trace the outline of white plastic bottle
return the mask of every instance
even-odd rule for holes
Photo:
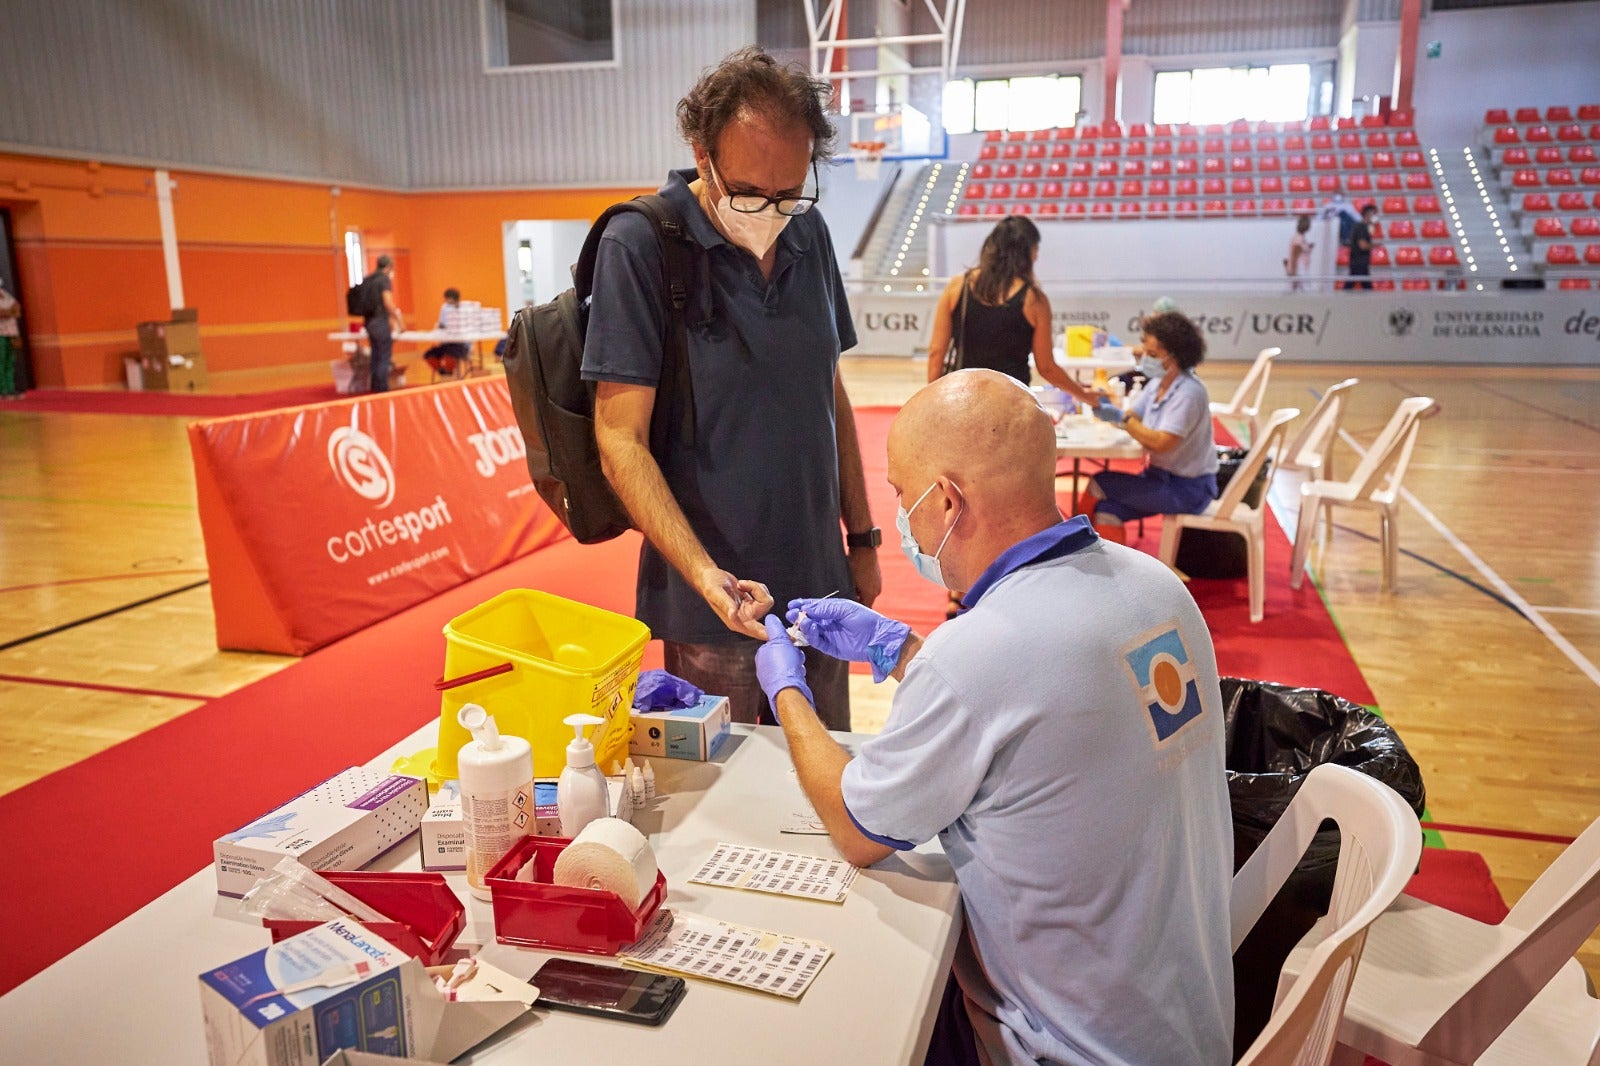
[[[458,713],[458,721],[474,738],[461,748],[458,757],[458,774],[467,847],[467,876],[470,892],[481,900],[492,898],[484,876],[522,836],[529,835],[535,827],[532,751],[527,740],[516,736],[501,736],[494,721],[480,705],[466,703]]]
[[[562,836],[573,839],[594,819],[609,817],[609,791],[606,779],[595,763],[593,746],[584,733],[585,727],[602,724],[604,720],[592,715],[579,713],[567,716],[563,721],[574,728],[575,737],[566,748],[567,764],[558,781],[557,797]]]

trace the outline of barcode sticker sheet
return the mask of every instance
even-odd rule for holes
[[[721,842],[691,878],[692,882],[800,897],[835,903],[843,903],[857,874],[856,868],[844,860],[791,853]]]
[[[618,954],[626,964],[652,971],[710,979],[792,999],[800,998],[833,952],[826,944],[732,924],[700,915],[662,909],[641,939]]]

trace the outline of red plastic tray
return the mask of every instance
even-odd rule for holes
[[[502,943],[545,949],[611,956],[640,938],[668,893],[665,876],[658,872],[655,885],[635,911],[630,911],[619,896],[602,890],[552,885],[553,869],[560,852],[571,842],[567,837],[523,837],[485,876],[491,892],[496,939]],[[516,873],[532,856],[534,860],[535,882],[513,880]]]
[[[465,925],[465,907],[440,873],[322,871],[321,876],[395,921],[359,923],[428,966],[442,964]],[[320,924],[311,921],[264,920],[263,925],[271,931],[274,943]]]

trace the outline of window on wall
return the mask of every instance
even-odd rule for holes
[[[486,64],[489,69],[613,65],[616,60],[616,0],[481,0]]]
[[[993,130],[1033,130],[1074,125],[1081,101],[1081,77],[1048,75],[994,79],[959,79],[946,84],[943,99],[943,121],[947,135]]]
[[[1264,66],[1220,67],[1158,72],[1155,76],[1152,116],[1154,123],[1204,125],[1244,119],[1251,121],[1300,121],[1312,114],[1312,68],[1308,63]]]

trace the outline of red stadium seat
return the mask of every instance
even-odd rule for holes
[[[1310,147],[1315,152],[1324,152],[1329,151],[1335,146],[1331,135],[1324,133],[1319,134],[1313,134],[1310,140]]]
[[[979,214],[977,205],[964,203],[958,207],[957,214],[963,216],[974,216]]]
[[[1394,291],[1396,288],[1395,280],[1388,278],[1373,279],[1373,286],[1375,291]]]
[[[1560,148],[1553,146],[1541,146],[1535,151],[1534,162],[1541,165],[1558,164],[1563,162],[1563,154]]]
[[[1192,178],[1182,178],[1177,180],[1175,188],[1176,195],[1181,196],[1194,196],[1198,194],[1198,184],[1196,180]]]
[[[1590,243],[1585,246],[1584,255],[1584,260],[1587,265],[1600,265],[1600,243]]]
[[[983,211],[984,216],[1004,216],[1011,213],[1006,205],[992,202],[986,205]]]
[[[1485,113],[1484,124],[1487,126],[1504,125],[1510,122],[1510,116],[1508,110],[1501,108],[1488,109]]]
[[[1219,137],[1210,137],[1205,140],[1202,145],[1202,153],[1209,155],[1222,155],[1226,150],[1225,141]]]
[[[1289,154],[1285,160],[1285,166],[1287,170],[1292,172],[1299,171],[1307,171],[1309,167],[1306,156],[1302,154]]]
[[[1047,167],[1045,171],[1046,176],[1052,178],[1065,178],[1067,175],[1067,166],[1061,162],[1051,162]]]
[[[1310,118],[1308,125],[1309,129],[1313,131],[1325,131],[1330,129],[1332,125],[1330,118],[1325,115],[1318,115]]]
[[[1581,277],[1572,277],[1570,278],[1562,278],[1559,283],[1559,289],[1568,291],[1577,290],[1587,291],[1591,289],[1592,285],[1590,279]]]
[[[1067,191],[1069,197],[1079,198],[1088,197],[1090,189],[1088,182],[1080,180],[1074,180],[1068,183]]]
[[[1258,169],[1262,172],[1278,173],[1282,168],[1282,161],[1277,155],[1270,155],[1261,158]]]
[[[1235,217],[1252,216],[1257,213],[1256,202],[1250,198],[1240,198],[1234,200],[1231,205],[1231,214]]]
[[[1239,119],[1232,122],[1228,127],[1229,132],[1236,133],[1248,133],[1251,127],[1249,121],[1243,119]]]
[[[1064,194],[1065,188],[1062,182],[1058,181],[1046,181],[1041,188],[1041,195],[1046,198],[1061,198]]]
[[[1102,200],[1091,203],[1089,214],[1092,216],[1111,216],[1114,212],[1113,205],[1108,201]]]
[[[1332,193],[1339,192],[1341,188],[1341,180],[1338,175],[1327,174],[1317,177],[1316,187],[1318,192],[1325,193]]]
[[[1018,144],[1005,144],[1002,148],[1001,157],[1010,160],[1014,160],[1022,158],[1022,145]]]
[[[1171,138],[1174,134],[1173,127],[1169,124],[1160,123],[1152,125],[1150,133],[1151,137],[1159,139]]]
[[[1379,114],[1370,114],[1362,117],[1359,122],[1359,127],[1365,129],[1382,128],[1385,124],[1385,120],[1383,115]]]
[[[1120,139],[1123,135],[1123,131],[1121,125],[1116,120],[1111,120],[1101,125],[1100,133],[1103,138],[1113,138]]]
[[[1308,193],[1312,191],[1312,185],[1309,177],[1302,175],[1294,175],[1289,178],[1288,191],[1291,193]]]
[[[1228,145],[1228,151],[1231,153],[1248,153],[1254,150],[1254,143],[1251,137],[1247,136],[1237,136],[1230,139]]]
[[[1284,189],[1283,179],[1279,176],[1275,175],[1261,177],[1260,184],[1260,189],[1262,193],[1282,193]]]
[[[1409,214],[1409,206],[1405,197],[1388,197],[1383,200],[1381,212],[1386,215]]]
[[[1278,198],[1268,198],[1261,201],[1261,213],[1268,216],[1285,214],[1287,210],[1284,199]]]
[[[1336,144],[1339,149],[1356,149],[1361,147],[1361,137],[1359,133],[1351,131],[1342,133],[1337,137]]]
[[[1152,142],[1151,154],[1155,156],[1170,156],[1173,152],[1173,142],[1170,140],[1157,140]]]
[[[1394,142],[1397,147],[1413,147],[1418,146],[1420,142],[1416,133],[1414,130],[1406,129],[1396,133],[1394,137]]]
[[[1138,201],[1125,200],[1118,203],[1118,217],[1135,216],[1140,215],[1142,211],[1142,206]]]
[[[1389,251],[1384,245],[1375,245],[1371,251],[1371,257],[1370,261],[1372,266],[1381,267],[1389,267],[1391,264]]]
[[[1561,220],[1555,217],[1538,218],[1534,223],[1533,232],[1536,237],[1557,238],[1566,236],[1566,231]]]
[[[1342,157],[1341,164],[1342,168],[1346,170],[1365,170],[1367,165],[1366,157],[1363,153],[1357,152],[1348,152]]]
[[[1400,159],[1400,166],[1409,169],[1422,168],[1426,166],[1426,160],[1422,152],[1418,150],[1409,150],[1401,152]]]
[[[1086,214],[1086,206],[1080,202],[1069,202],[1063,206],[1063,217],[1068,218],[1083,218]]]
[[[1122,168],[1122,174],[1126,177],[1142,177],[1145,173],[1145,164],[1142,160],[1136,159],[1124,161]]]
[[[1516,127],[1512,126],[1500,126],[1493,133],[1493,143],[1497,145],[1507,145],[1521,143],[1521,137]]]
[[[992,160],[998,158],[998,149],[996,145],[990,144],[985,144],[980,147],[979,156],[980,160]]]
[[[1283,141],[1283,151],[1304,151],[1306,148],[1306,140],[1304,136],[1298,133],[1289,133],[1284,136]]]
[[[1572,172],[1568,167],[1550,169],[1546,174],[1546,183],[1551,186],[1572,186],[1577,183]]]
[[[1013,204],[1010,210],[1013,215],[1033,215],[1033,206],[1028,202]]]
[[[1197,217],[1198,213],[1198,205],[1193,201],[1177,201],[1174,205],[1173,214],[1174,218]]]
[[[1596,148],[1592,145],[1585,144],[1572,147],[1569,151],[1568,158],[1570,162],[1576,164],[1597,162]]]
[[[1389,239],[1414,239],[1416,235],[1416,229],[1414,223],[1408,219],[1401,219],[1390,222],[1387,233]]]
[[[1102,157],[1110,156],[1115,157],[1121,155],[1121,144],[1120,140],[1102,140],[1100,144],[1099,153]]]
[[[1045,202],[1039,206],[1038,213],[1041,216],[1059,216],[1061,212],[1061,206],[1054,202]]]
[[[1557,140],[1566,142],[1581,141],[1585,139],[1585,135],[1581,126],[1577,124],[1567,124],[1559,127],[1556,132]]]
[[[1552,135],[1548,127],[1544,125],[1529,126],[1525,131],[1525,140],[1530,143],[1540,143],[1552,141]]]
[[[1177,147],[1177,152],[1182,155],[1190,155],[1197,154],[1199,150],[1199,142],[1193,138],[1184,138],[1179,140]]]
[[[1331,171],[1338,169],[1338,164],[1336,156],[1331,153],[1321,153],[1315,155],[1313,161],[1313,169],[1320,171]]]
[[[1506,166],[1525,166],[1531,163],[1529,153],[1525,147],[1519,146],[1505,149],[1502,161]]]
[[[1571,107],[1558,105],[1548,107],[1545,112],[1544,117],[1548,122],[1567,122],[1572,120],[1573,116]]]
[[[1401,289],[1405,291],[1427,291],[1432,288],[1432,284],[1428,279],[1422,278],[1412,278],[1402,280]]]
[[[1228,169],[1233,172],[1238,173],[1251,173],[1255,170],[1253,158],[1249,156],[1235,156],[1230,160]]]
[[[973,164],[970,174],[971,178],[975,179],[986,180],[994,176],[994,168],[988,163],[981,162]]]
[[[1541,187],[1543,183],[1542,179],[1538,171],[1533,169],[1519,169],[1514,172],[1512,180],[1512,186],[1518,188],[1534,188]]]
[[[1108,180],[1100,180],[1094,185],[1093,194],[1096,198],[1109,198],[1115,196],[1116,188],[1115,182]]]
[[[1554,208],[1548,194],[1542,193],[1525,194],[1522,198],[1521,209],[1526,212],[1537,211],[1549,211]]]
[[[1449,236],[1447,223],[1441,218],[1423,220],[1421,224],[1421,236],[1426,239],[1445,239]],[[1400,225],[1397,221],[1396,226]]]
[[[1134,197],[1136,198],[1144,196],[1144,183],[1142,180],[1132,179],[1123,181],[1120,188],[1120,195],[1123,197]]]
[[[1357,120],[1351,117],[1337,117],[1334,124],[1337,130],[1345,130],[1357,128],[1358,124]]]
[[[1202,159],[1201,169],[1204,174],[1220,174],[1225,172],[1226,168],[1226,163],[1224,159],[1219,156],[1209,156]]]
[[[1157,178],[1149,181],[1147,187],[1147,191],[1150,196],[1160,196],[1164,197],[1170,195],[1170,182],[1164,178]]]
[[[1310,198],[1296,198],[1291,201],[1290,209],[1297,213],[1302,213],[1314,211],[1316,207],[1315,201]]]
[[[1070,158],[1072,149],[1070,144],[1062,142],[1051,145],[1050,158],[1058,160]]]
[[[1041,143],[1034,143],[1028,145],[1026,150],[1025,157],[1029,159],[1040,159],[1047,158],[1048,154],[1048,146]]]
[[[1144,157],[1147,153],[1147,142],[1143,141],[1129,141],[1126,146],[1125,155],[1132,157]]]
[[[1427,171],[1415,171],[1405,174],[1405,188],[1411,191],[1432,189],[1431,177]]]
[[[1588,207],[1584,193],[1578,192],[1565,192],[1558,195],[1555,208],[1562,211],[1583,211]]]
[[[1365,173],[1357,173],[1349,176],[1346,180],[1346,186],[1348,190],[1353,192],[1364,191],[1370,191],[1372,187],[1371,179],[1369,175]]]
[[[1148,126],[1143,123],[1133,123],[1128,127],[1127,136],[1131,139],[1142,139],[1147,138],[1151,135]]]
[[[1338,249],[1336,256],[1336,266],[1341,267],[1348,267],[1349,263],[1349,247],[1345,245],[1341,245]]]
[[[1600,237],[1600,218],[1592,217],[1581,217],[1571,220],[1571,231],[1574,236],[1595,237]]]
[[[1097,153],[1097,142],[1093,141],[1084,141],[1080,140],[1074,147],[1074,158],[1093,158]]]
[[[989,191],[989,199],[1009,199],[1012,194],[1012,185],[1008,182],[1002,181],[998,181],[991,184]]]
[[[965,188],[963,195],[965,199],[985,199],[988,195],[987,190],[987,186],[982,182],[969,182]]]
[[[1152,176],[1169,175],[1172,171],[1172,164],[1171,160],[1165,159],[1153,159],[1149,165],[1149,172]]]
[[[1086,161],[1076,161],[1071,164],[1069,172],[1069,176],[1073,178],[1087,178],[1093,176],[1093,164]]]
[[[984,133],[984,141],[987,143],[998,143],[1004,139],[1003,131],[997,130],[989,130]]]
[[[1542,117],[1537,107],[1522,107],[1516,109],[1514,117],[1516,122],[1525,124],[1528,123],[1536,123],[1540,121]]]
[[[1041,129],[1028,132],[1030,141],[1046,141],[1051,138],[1051,129]]]
[[[1364,140],[1364,146],[1370,149],[1379,148],[1389,148],[1391,144],[1390,135],[1386,132],[1380,131],[1368,133]]]
[[[1547,248],[1545,259],[1547,264],[1559,266],[1578,265],[1580,260],[1576,247],[1570,244],[1552,244]]]
[[[1224,179],[1215,177],[1205,178],[1202,184],[1201,191],[1202,195],[1209,196],[1219,196],[1224,194],[1226,190],[1226,184]]]
[[[1016,177],[1018,173],[1018,168],[1016,164],[1012,163],[1000,163],[996,169],[996,177],[1003,179],[1011,179]]]
[[[1402,180],[1400,174],[1396,172],[1379,173],[1376,177],[1376,187],[1381,191],[1395,191],[1402,188]]]
[[[1146,206],[1146,217],[1168,217],[1171,213],[1171,208],[1169,203],[1164,200],[1159,201],[1151,201]]]
[[[1380,221],[1375,220],[1369,228],[1370,237],[1375,241],[1383,239],[1385,233],[1384,224]]]
[[[1114,159],[1102,159],[1095,165],[1095,175],[1102,178],[1119,176],[1120,171],[1120,164],[1118,160]]]
[[[1213,199],[1204,201],[1202,212],[1205,217],[1221,217],[1227,214],[1227,205],[1223,200],[1217,199]]]
[[[1253,195],[1255,191],[1255,183],[1254,179],[1247,177],[1235,177],[1230,184],[1230,192],[1235,195]]]
[[[1181,175],[1192,175],[1198,173],[1199,169],[1197,161],[1193,158],[1179,158],[1174,165],[1174,172]]]
[[[1260,152],[1275,152],[1279,150],[1279,144],[1277,136],[1273,134],[1265,134],[1257,137],[1256,144],[1256,150]]]
[[[1438,196],[1428,194],[1416,196],[1412,202],[1413,209],[1418,213],[1429,214],[1441,214],[1442,212]]]
[[[1401,267],[1421,267],[1424,262],[1423,254],[1420,248],[1413,246],[1399,246],[1394,251],[1394,265]]]
[[[1020,199],[1031,199],[1036,198],[1039,194],[1039,189],[1036,183],[1029,181],[1025,181],[1018,184],[1015,192],[1015,196]]]
[[[1600,120],[1600,104],[1587,104],[1579,107],[1575,116],[1581,121],[1593,121]]]
[[[1395,159],[1392,152],[1383,150],[1372,152],[1371,162],[1372,168],[1383,169],[1392,169],[1395,165]]]
[[[1054,132],[1055,139],[1059,141],[1069,141],[1074,139],[1076,135],[1076,130],[1071,127],[1057,127]]]
[[[1431,266],[1446,267],[1452,267],[1460,265],[1454,245],[1437,245],[1429,248],[1428,261]]]

